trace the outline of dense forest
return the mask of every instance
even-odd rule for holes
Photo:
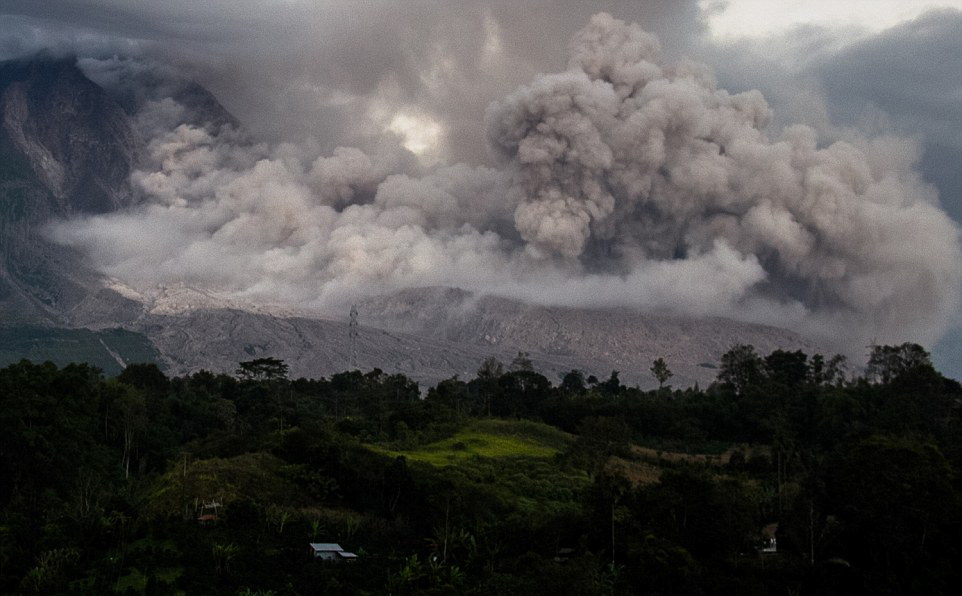
[[[320,379],[289,379],[284,361],[266,358],[240,363],[234,375],[203,372],[170,379],[154,365],[131,365],[111,379],[89,365],[19,362],[0,371],[0,592],[15,594],[574,594],[957,594],[960,586],[960,486],[956,471],[962,468],[962,386],[936,372],[921,346],[873,346],[864,372],[852,374],[843,359],[781,351],[761,356],[750,346],[735,346],[719,361],[717,381],[707,388],[672,389],[670,361],[656,360],[650,371],[662,387],[648,392],[622,385],[616,371],[599,379],[575,369],[554,382],[535,372],[524,354],[507,364],[487,359],[472,379],[451,378],[425,390],[400,374],[351,371]],[[357,558],[331,561],[314,558],[310,544],[336,543]]]

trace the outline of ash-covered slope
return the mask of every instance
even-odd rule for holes
[[[359,301],[358,338],[352,346],[348,309],[325,315],[250,305],[189,288],[167,289],[148,297],[119,288],[81,303],[71,314],[78,326],[97,328],[118,326],[148,336],[171,374],[185,374],[201,369],[232,373],[241,361],[262,357],[283,358],[289,365],[292,376],[321,377],[351,369],[355,345],[357,367],[363,371],[379,368],[390,373],[402,373],[419,382],[423,389],[449,377],[473,378],[483,360],[493,356],[507,365],[520,351],[527,352],[536,369],[555,383],[572,368],[604,378],[617,369],[623,383],[649,388],[657,384],[648,371],[654,358],[665,358],[674,373],[671,384],[677,387],[710,383],[715,377],[720,356],[735,344],[751,344],[764,354],[776,349],[821,351],[809,341],[786,330],[716,318],[698,319],[650,315],[626,309],[559,308],[532,305],[496,296],[480,296],[455,288],[412,289]]]
[[[170,374],[183,375],[202,369],[232,373],[241,361],[262,357],[280,358],[289,364],[291,376],[318,378],[351,369],[356,345],[356,367],[366,371],[374,368],[403,373],[426,387],[457,374],[464,378],[472,377],[484,359],[499,352],[487,347],[380,329],[362,322],[356,341],[352,344],[347,310],[342,317],[326,318],[315,313],[299,313],[242,303],[189,288],[167,288],[147,297],[119,286],[89,297],[69,313],[76,326],[95,329],[119,327],[145,335],[157,349],[162,363]]]
[[[203,309],[180,314],[148,315],[130,327],[145,334],[160,351],[171,374],[185,374],[202,368],[222,372],[234,372],[239,362],[260,357],[273,357],[285,360],[293,377],[319,378],[352,369],[352,347],[348,322],[316,318],[284,317],[231,309]],[[366,371],[378,368],[391,373],[403,373],[426,387],[457,374],[464,378],[472,378],[480,363],[490,352],[482,347],[361,326],[356,340],[357,368]]]
[[[764,355],[776,349],[801,350],[811,353],[819,351],[814,344],[796,333],[772,327],[738,322],[720,318],[698,319],[647,314],[628,309],[595,309],[539,306],[494,296],[479,296],[453,288],[419,288],[363,301],[359,306],[364,321],[374,326],[481,349],[508,362],[519,350],[528,352],[537,369],[554,380],[573,367],[601,377],[617,369],[623,382],[648,387],[656,383],[648,371],[654,359],[664,358],[675,375],[672,384],[685,387],[696,382],[703,384],[713,381],[720,358],[733,344],[752,344]]]

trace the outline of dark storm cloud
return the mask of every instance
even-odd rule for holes
[[[856,119],[866,104],[875,105],[891,117],[899,132],[921,134],[929,141],[962,148],[962,65],[957,61],[962,54],[962,13],[953,9],[928,12],[916,20],[892,28],[877,35],[850,45],[832,56],[821,57],[809,67],[822,81],[833,111],[848,119]]]
[[[925,144],[951,148],[962,148],[962,67],[957,60],[962,54],[962,11],[943,9],[929,12],[875,35],[813,27],[801,27],[787,33],[763,40],[748,40],[702,50],[716,56],[711,61],[718,71],[722,84],[737,89],[759,88],[776,105],[776,117],[782,124],[804,120],[830,133],[832,127],[856,127],[871,133],[886,132],[915,137]]]
[[[835,55],[817,60],[808,70],[822,81],[832,115],[839,121],[858,121],[868,105],[880,109],[896,133],[919,138],[923,149],[921,168],[927,179],[938,186],[943,206],[958,222],[962,220],[962,90],[962,11],[941,10],[928,13],[917,19],[851,45]]]

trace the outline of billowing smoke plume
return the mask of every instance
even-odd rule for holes
[[[694,63],[664,64],[656,37],[601,13],[573,38],[566,72],[541,76],[487,109],[487,139],[500,167],[446,166],[424,174],[396,153],[369,154],[345,147],[323,156],[309,147],[250,145],[230,129],[181,125],[170,102],[149,102],[140,119],[151,135],[150,167],[136,173],[132,181],[148,201],[137,211],[59,224],[51,230],[56,240],[85,249],[105,273],[138,287],[158,283],[200,285],[256,300],[324,307],[365,294],[413,286],[452,285],[552,304],[624,305],[694,314],[717,314],[793,327],[842,348],[878,341],[933,341],[954,318],[959,301],[961,255],[957,228],[938,206],[937,195],[913,169],[918,156],[914,143],[899,138],[853,138],[822,148],[812,130],[799,125],[769,137],[770,109],[758,91],[732,95],[717,88],[703,66]]]

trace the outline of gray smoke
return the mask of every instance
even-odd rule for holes
[[[103,58],[135,54],[173,65],[213,92],[256,138],[273,142],[301,141],[313,135],[329,154],[337,144],[370,149],[369,143],[385,143],[385,115],[413,111],[442,125],[439,152],[449,162],[485,163],[486,157],[483,123],[484,107],[540,72],[555,72],[564,66],[564,44],[597,10],[606,10],[662,33],[668,52],[689,52],[704,27],[698,0],[526,0],[522,3],[500,0],[465,0],[455,3],[438,0],[289,0],[265,2],[261,0],[166,0],[162,2],[131,2],[127,0],[3,0],[0,4],[0,59],[27,55],[42,49]]]
[[[688,61],[667,64],[655,36],[601,13],[573,37],[566,72],[539,76],[486,110],[486,137],[498,167],[443,166],[426,173],[395,145],[369,152],[343,147],[326,154],[313,143],[250,144],[232,129],[185,124],[172,100],[147,101],[138,121],[150,137],[149,164],[132,178],[147,204],[131,212],[55,224],[50,233],[60,242],[83,249],[104,272],[136,287],[187,283],[252,300],[329,308],[364,294],[428,285],[450,285],[548,304],[626,306],[699,315],[714,314],[792,327],[846,350],[877,340],[932,342],[954,321],[960,298],[960,249],[958,229],[939,207],[937,194],[916,173],[916,143],[896,137],[851,138],[820,147],[814,130],[800,125],[769,136],[770,109],[759,92],[732,94],[718,88],[704,66]]]

